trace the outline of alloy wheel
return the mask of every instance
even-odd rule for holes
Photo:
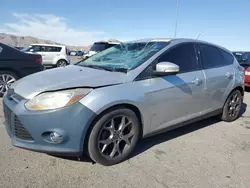
[[[240,112],[241,102],[241,98],[238,93],[234,93],[230,98],[229,102],[228,103],[228,113],[229,117],[234,117],[238,116],[239,112]]]
[[[62,67],[66,66],[66,62],[64,60],[60,60],[57,64],[57,67]]]
[[[15,82],[16,80],[12,75],[8,74],[1,74],[0,77],[0,93],[3,94],[6,92],[11,85],[11,84]]]
[[[107,122],[104,126],[100,132],[99,136],[98,145],[99,152],[106,158],[109,159],[113,159],[118,157],[124,154],[130,147],[134,137],[135,133],[135,128],[133,125],[132,121],[129,117],[123,115],[114,117]]]

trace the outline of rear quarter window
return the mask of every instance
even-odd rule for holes
[[[228,63],[233,60],[233,59],[226,54],[224,54],[228,52],[222,53],[220,49],[214,46],[205,44],[199,44],[201,53],[202,64],[204,69],[208,69],[215,68],[219,67],[226,66],[232,63]]]
[[[230,53],[229,53],[223,50],[221,50],[219,51],[223,54],[222,55],[224,58],[226,62],[226,64],[231,65],[229,64],[233,64],[234,60],[233,54],[232,56]]]
[[[46,47],[46,50],[44,51],[49,52],[60,52],[62,48],[61,47],[57,47],[50,46]]]

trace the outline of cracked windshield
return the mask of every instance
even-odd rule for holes
[[[250,69],[250,0],[212,0],[208,1],[194,0],[131,0],[121,1],[43,0],[39,1],[29,0],[0,0],[0,163],[0,188],[208,188],[250,188]]]

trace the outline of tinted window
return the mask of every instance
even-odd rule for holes
[[[233,63],[234,61],[234,57],[229,53],[223,50],[220,50],[221,53],[225,61],[225,65],[226,63],[228,65]]]
[[[32,51],[33,49],[33,52],[41,52],[42,51],[42,47],[40,46],[32,46],[29,51]]]
[[[118,44],[107,44],[107,48],[113,47],[114,46]]]
[[[94,43],[92,47],[91,46],[90,51],[100,52],[106,49],[107,47],[107,43]]]
[[[180,68],[180,73],[195,71],[199,69],[197,59],[195,47],[195,46],[196,45],[188,43],[190,44],[182,44],[176,47],[175,47],[161,56],[158,61],[159,62],[171,62],[177,64]]]
[[[46,52],[60,52],[61,51],[61,47],[58,47],[46,46],[45,49]]]
[[[2,47],[0,45],[0,54],[2,51]]]
[[[228,65],[229,63],[227,62],[222,54],[218,48],[208,45],[200,44],[200,48],[202,57],[203,68],[206,69],[214,68]]]

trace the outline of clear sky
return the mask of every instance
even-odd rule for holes
[[[67,44],[84,45],[88,45],[97,40],[113,38],[124,41],[136,39],[158,37],[173,37],[174,33],[176,13],[176,0],[93,0],[43,0],[39,1],[35,0],[0,0],[0,32],[10,33],[20,35],[28,35],[45,39],[48,39]],[[201,33],[200,39],[215,43],[223,46],[231,50],[250,50],[250,0],[179,0],[180,4],[178,22],[177,37],[195,38]]]

